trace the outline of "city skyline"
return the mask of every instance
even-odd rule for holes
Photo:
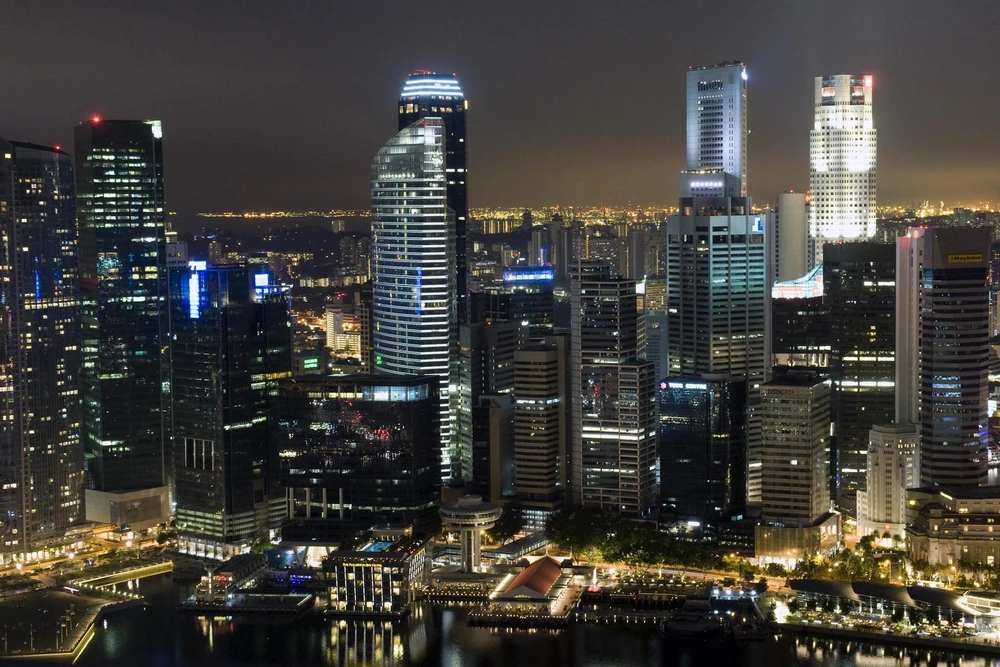
[[[393,35],[374,58],[351,59],[377,19],[354,9],[285,11],[249,4],[238,14],[216,8],[147,10],[110,4],[87,12],[67,4],[52,17],[13,6],[11,48],[17,54],[36,44],[37,56],[0,76],[11,95],[0,107],[8,121],[4,134],[67,147],[71,125],[96,113],[109,118],[160,118],[171,130],[171,149],[165,154],[168,206],[184,218],[199,210],[366,207],[366,162],[392,126],[393,103],[407,72],[419,67],[458,74],[473,110],[471,167],[477,174],[468,198],[472,207],[584,200],[614,205],[651,202],[675,203],[674,175],[684,164],[684,137],[680,124],[686,67],[738,57],[749,67],[750,195],[767,202],[784,190],[807,188],[812,79],[832,71],[872,74],[878,99],[874,122],[880,129],[880,201],[997,199],[996,141],[987,131],[993,95],[962,63],[985,59],[986,32],[1000,19],[999,7],[978,1],[946,6],[928,3],[851,3],[816,9],[769,1],[741,11],[734,3],[714,3],[740,19],[725,23],[711,45],[681,36],[664,47],[656,33],[666,20],[683,23],[705,8],[623,9],[597,34],[593,18],[534,7],[531,15],[505,9],[452,7],[447,11],[450,39],[429,46],[422,38],[434,16],[401,5],[384,26]],[[952,123],[953,97],[925,95],[927,81],[943,81],[962,94],[963,123]],[[101,42],[81,48],[89,27],[113,19],[122,29]],[[141,44],[130,37],[155,18],[157,28]],[[333,28],[338,40],[310,38]],[[264,131],[268,142],[249,140]],[[279,52],[271,43],[291,45]]]

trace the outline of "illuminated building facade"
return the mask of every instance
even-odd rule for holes
[[[78,217],[82,342],[81,392],[83,409],[82,434],[88,481],[86,504],[88,519],[137,526],[167,517],[166,488],[169,466],[166,454],[169,393],[167,344],[167,289],[162,147],[162,127],[159,121],[102,120],[96,117],[75,127],[75,167]]]
[[[619,278],[607,264],[588,262],[576,266],[571,289],[571,360],[570,364],[572,405],[571,488],[574,504],[598,508],[628,516],[644,516],[652,509],[656,497],[655,478],[656,436],[653,364],[645,361],[645,330],[642,314],[638,309],[635,281]]]
[[[287,294],[271,286],[268,273],[241,266],[207,267],[205,262],[191,261],[186,270],[172,270],[170,308],[174,491],[180,550],[210,558],[225,558],[248,551],[255,543],[273,538],[285,512],[285,499],[278,490],[276,469],[269,442],[269,397],[276,392],[278,381],[291,376],[292,364],[290,312]]]
[[[808,199],[805,193],[785,192],[778,195],[775,211],[770,214],[774,222],[768,239],[769,251],[769,269],[771,282],[787,281],[796,279],[806,275],[808,268]]]
[[[704,521],[741,513],[746,506],[747,388],[745,379],[711,375],[703,377],[671,377],[660,382],[658,390],[661,470],[660,501],[664,508],[684,519]]]
[[[454,237],[451,243],[455,260],[456,290],[458,301],[457,313],[460,323],[468,322],[468,279],[469,275],[467,237],[468,213],[466,139],[466,117],[468,103],[456,76],[419,70],[408,75],[398,103],[399,131],[403,130],[419,120],[429,117],[438,117],[443,125],[444,159],[444,170],[446,178],[447,205],[454,215]]]
[[[486,316],[488,321],[511,320],[526,324],[530,337],[537,337],[551,334],[553,328],[554,296],[553,292],[555,271],[552,266],[530,266],[526,267],[508,267],[503,270],[503,286],[496,288],[487,288],[486,293],[488,302]]]
[[[0,139],[0,382],[0,563],[15,554],[23,560],[59,541],[70,527],[83,522],[83,454],[80,438],[81,413],[79,391],[79,299],[77,281],[77,240],[72,159],[59,149]]]
[[[875,235],[876,213],[876,133],[872,117],[873,85],[871,75],[845,75],[815,77],[815,102],[814,125],[810,133],[810,186],[809,227],[812,254],[810,267],[822,263],[823,243],[869,239]]]
[[[784,524],[812,525],[830,510],[829,455],[831,414],[830,410],[831,382],[812,371],[788,370],[761,387],[762,438],[763,442],[762,515],[766,521]]]
[[[334,614],[399,617],[408,612],[416,589],[426,581],[431,561],[426,538],[413,536],[392,527],[374,527],[371,536],[350,548],[342,548],[329,553],[323,562],[323,570],[328,592],[327,613]]]
[[[896,310],[896,422],[917,424],[920,438],[920,477],[922,486],[950,488],[987,484],[989,322],[988,288],[987,283],[990,234],[986,228],[911,228],[897,243]]]
[[[901,536],[905,535],[907,496],[907,489],[920,486],[917,450],[917,435],[913,426],[908,424],[874,425],[870,432],[867,456],[866,489],[858,491],[857,497],[858,535],[873,534],[880,538],[884,532]]]
[[[374,367],[377,375],[423,375],[437,377],[441,386],[436,394],[440,402],[441,474],[444,479],[459,476],[453,434],[457,378],[457,353],[458,329],[456,315],[454,216],[449,212],[445,152],[445,123],[439,118],[424,118],[403,129],[379,151],[372,163],[372,262],[373,284],[372,310]]]
[[[747,196],[747,69],[742,62],[732,61],[710,66],[689,68],[687,72],[687,172],[694,172],[686,192],[682,174],[682,196],[722,195],[727,196]]]
[[[550,341],[534,343],[523,347],[515,352],[514,421],[514,488],[526,527],[530,530],[543,530],[548,516],[562,508],[565,498],[567,482],[567,453],[568,417],[566,387],[566,354],[565,337],[553,337]]]
[[[748,450],[748,502],[759,503],[760,483],[760,452],[759,423],[755,414],[759,386],[765,379],[771,355],[765,334],[770,298],[765,267],[766,253],[763,216],[750,213],[750,198],[734,197],[700,198],[681,198],[680,215],[672,216],[667,220],[667,376],[696,376],[719,373],[747,378],[751,416]]]
[[[287,517],[282,525],[282,540],[291,544],[338,543],[378,523],[397,522],[412,524],[417,532],[432,534],[439,528],[437,512],[441,492],[438,396],[439,384],[434,378],[347,375],[322,378],[301,378],[281,382],[271,420],[272,436],[277,452]]]

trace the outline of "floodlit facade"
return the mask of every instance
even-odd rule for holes
[[[920,436],[921,486],[950,488],[983,485],[987,483],[989,324],[987,273],[990,232],[984,228],[911,228],[897,243],[896,312],[896,422],[917,424]]]
[[[744,62],[732,61],[710,66],[689,68],[686,81],[687,95],[687,171],[693,173],[689,182],[681,175],[682,197],[710,194],[723,194],[727,196],[747,196],[747,71]],[[685,181],[691,190],[684,193]]]
[[[810,133],[810,186],[809,227],[812,244],[811,267],[822,263],[822,244],[826,242],[864,240],[874,236],[876,215],[876,156],[877,138],[872,115],[873,91],[873,76],[861,74],[815,77],[815,102],[814,125]]]
[[[77,260],[77,240],[72,159],[59,149],[0,139],[0,562],[11,556],[26,560],[61,542],[69,528],[84,521],[83,493],[84,487],[83,454],[80,438],[81,415],[79,391],[80,332]]]
[[[773,225],[768,243],[770,248],[769,257],[770,282],[789,281],[806,275],[808,268],[808,210],[809,206],[807,193],[785,192],[778,195],[775,211],[771,215],[773,219]]]
[[[466,119],[468,104],[463,91],[455,75],[418,70],[408,75],[398,102],[398,130],[402,130],[423,118],[438,117],[443,125],[444,161],[446,184],[447,205],[454,215],[454,237],[451,243],[456,266],[457,315],[461,324],[468,321],[468,279],[469,274],[467,240],[468,213],[466,139]]]
[[[138,527],[160,521],[168,515],[165,487],[168,483],[167,431],[169,400],[167,337],[167,284],[162,145],[163,131],[160,121],[108,120],[96,117],[75,127],[75,154],[82,333],[81,393],[83,408],[83,440],[88,480],[86,505],[88,517]],[[117,493],[129,493],[129,499],[116,502],[112,496]],[[134,497],[139,490],[149,491],[141,500]]]
[[[887,531],[892,535],[905,536],[907,496],[907,489],[919,487],[919,464],[917,456],[917,434],[914,426],[907,424],[874,425],[870,432],[870,443],[867,454],[866,490],[858,492],[858,535],[873,534],[879,537]]]
[[[439,398],[442,449],[441,474],[445,480],[462,472],[453,468],[457,461],[453,438],[455,415],[453,408],[457,385],[457,341],[454,216],[449,212],[445,155],[445,125],[440,118],[423,118],[404,128],[379,151],[372,163],[372,267],[373,285],[372,308],[374,366],[376,375],[427,375],[437,377],[440,383]]]

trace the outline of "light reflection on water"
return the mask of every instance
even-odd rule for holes
[[[130,611],[109,617],[107,629],[97,626],[95,638],[77,664],[81,667],[112,665],[192,666],[229,664],[358,666],[445,665],[449,667],[570,665],[576,667],[623,667],[627,665],[667,665],[677,667],[779,667],[784,666],[839,667],[1000,667],[1000,660],[924,652],[876,645],[789,636],[742,645],[729,641],[699,642],[664,639],[651,629],[576,624],[561,634],[500,632],[466,627],[462,610],[420,608],[403,623],[374,620],[329,620],[316,615],[296,620],[251,618],[209,619],[176,612],[173,604],[191,589],[175,585],[165,576],[141,580],[136,590],[151,601],[146,611]]]

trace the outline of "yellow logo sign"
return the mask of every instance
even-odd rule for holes
[[[958,254],[956,255],[948,255],[947,260],[950,263],[974,263],[983,261],[983,254]]]

